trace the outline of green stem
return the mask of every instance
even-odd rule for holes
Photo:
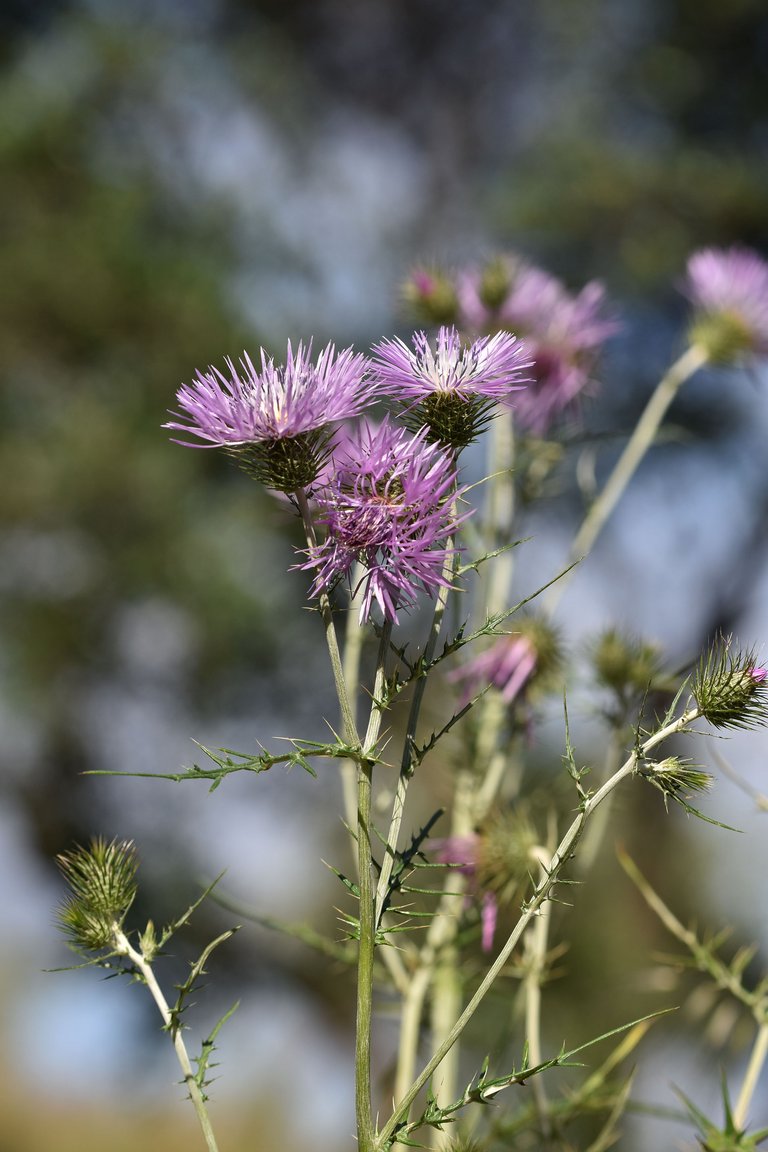
[[[525,1033],[530,1065],[534,1066],[543,1063],[541,1036],[542,983],[545,971],[551,918],[552,902],[548,899],[542,907],[539,914],[526,935],[524,992],[525,996]],[[547,1139],[550,1135],[547,1097],[543,1079],[535,1076],[531,1085],[542,1136]],[[545,878],[552,856],[557,833],[552,817],[547,849],[541,847],[534,851],[542,870],[540,879]]]
[[[321,616],[324,625],[326,641],[338,700],[341,713],[344,739],[349,744],[359,747],[360,743],[354,713],[349,696],[330,601],[326,593],[322,592],[318,597]],[[306,494],[303,489],[299,489],[294,494],[303,522],[306,538],[310,549],[314,549],[318,543]]]
[[[117,952],[129,958],[134,967],[139,971],[159,1010],[165,1027],[171,1036],[176,1053],[190,1097],[194,1106],[209,1152],[218,1152],[217,1146],[206,1107],[204,1098],[195,1076],[183,1039],[180,1024],[174,1017],[153,972],[151,965],[140,952],[133,948],[123,931],[118,928],[115,932],[115,946]]]
[[[581,836],[585,825],[593,812],[623,780],[634,773],[637,766],[657,744],[684,730],[701,715],[698,709],[691,709],[647,739],[640,748],[633,751],[618,771],[595,793],[583,802],[581,810],[566,832],[550,861],[544,877],[539,881],[518,922],[482,981],[443,1043],[439,1046],[403,1097],[398,1101],[390,1118],[381,1131],[375,1146],[376,1152],[384,1152],[388,1149],[397,1130],[407,1117],[411,1104],[429,1081],[447,1053],[460,1036],[500,974],[529,925],[553,890],[565,865],[570,859]]]
[[[357,725],[357,702],[359,690],[361,660],[363,641],[363,630],[356,615],[351,606],[347,615],[344,641],[343,664],[343,674],[354,724]],[[356,817],[357,797],[356,766],[353,760],[343,760],[340,766],[345,819],[353,840]],[[363,572],[362,565],[357,563],[351,583],[355,587]]]
[[[358,956],[355,1067],[357,1137],[359,1152],[374,1152],[374,1130],[372,1117],[370,1052],[371,1042],[373,975],[375,948],[374,898],[370,833],[372,774],[372,762],[361,759],[358,768],[358,819],[357,823],[359,882],[360,932]]]
[[[374,1152],[375,1136],[372,1114],[370,1063],[374,964],[376,939],[375,894],[371,840],[371,814],[373,755],[379,735],[382,716],[380,702],[384,693],[386,678],[386,661],[391,635],[391,623],[386,622],[382,629],[370,715],[363,750],[358,762],[357,785],[357,834],[359,885],[360,933],[358,954],[355,1065],[357,1139],[359,1152]]]
[[[389,884],[396,856],[407,791],[413,771],[413,750],[420,713],[427,682],[427,675],[425,671],[416,681],[411,699],[399,775],[376,895],[376,923],[380,923],[389,890]],[[434,656],[441,631],[446,607],[451,588],[440,585],[435,601],[430,631],[422,658],[422,664],[427,667]],[[444,579],[448,582],[453,572],[455,557],[452,553],[454,538],[448,537],[442,573]]]
[[[693,344],[671,365],[652,395],[619,459],[601,492],[588,511],[573,541],[569,558],[572,562],[588,555],[640,463],[654,441],[665,414],[683,383],[708,362],[708,355],[700,346]],[[573,571],[553,585],[545,602],[549,612],[553,612]]]
[[[768,1054],[768,1022],[764,1021],[759,1028],[752,1049],[745,1077],[733,1114],[734,1126],[740,1130],[744,1129],[747,1119],[747,1114],[764,1065]]]

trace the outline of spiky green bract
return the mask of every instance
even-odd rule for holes
[[[694,812],[687,802],[693,794],[706,792],[712,785],[713,779],[711,775],[693,763],[673,755],[661,761],[646,765],[642,770],[642,775],[661,791],[666,805],[670,799],[680,804],[689,812]]]
[[[113,841],[109,843],[100,837],[93,839],[88,848],[78,847],[57,857],[57,863],[72,892],[57,913],[57,921],[74,947],[88,951],[100,951],[115,947],[115,934],[120,931],[137,892],[136,873],[138,865],[133,844],[129,841]]]
[[[733,652],[730,639],[722,639],[702,658],[694,678],[692,691],[701,714],[716,728],[752,728],[768,722],[768,689],[766,669],[758,664],[753,651]]]
[[[679,1089],[674,1089],[687,1108],[692,1120],[697,1126],[699,1143],[703,1152],[755,1152],[758,1146],[768,1138],[768,1127],[750,1133],[739,1128],[734,1121],[725,1077],[723,1077],[722,1090],[725,1118],[724,1125],[720,1127],[710,1121]]]
[[[333,428],[326,427],[288,438],[273,439],[227,448],[227,452],[241,469],[268,488],[287,494],[310,488],[317,479],[329,457],[333,438]]]
[[[598,683],[614,692],[622,702],[647,692],[660,675],[660,661],[658,649],[652,644],[611,627],[600,635],[594,645],[592,652],[593,665]]]

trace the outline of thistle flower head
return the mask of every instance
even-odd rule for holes
[[[101,838],[95,838],[88,848],[78,847],[57,857],[58,865],[70,888],[70,894],[59,910],[57,917],[60,926],[76,948],[93,951],[115,947],[115,933],[120,931],[126,915],[132,904],[137,891],[136,876],[137,864],[133,844],[129,841],[108,843]]]
[[[454,282],[449,275],[437,268],[415,268],[402,287],[402,296],[409,309],[416,319],[431,326],[454,323],[457,315],[458,303]]]
[[[206,373],[199,373],[191,385],[182,385],[176,396],[183,414],[163,427],[197,437],[200,442],[176,441],[189,447],[220,446],[229,450],[240,465],[267,485],[288,493],[312,484],[323,464],[334,423],[357,415],[377,398],[375,386],[367,375],[367,359],[348,348],[338,353],[330,343],[313,362],[310,345],[299,344],[295,353],[289,341],[285,365],[278,365],[261,349],[258,370],[246,352],[238,367],[228,358],[226,375],[212,365]]]
[[[733,652],[731,639],[721,639],[701,661],[694,677],[692,691],[700,712],[715,728],[749,728],[768,723],[768,669],[758,664],[753,651]]]
[[[440,327],[434,347],[424,331],[414,333],[411,349],[398,338],[381,341],[373,350],[375,370],[381,391],[405,405],[406,420],[411,428],[427,427],[429,438],[457,452],[471,443],[491,418],[496,405],[511,398],[511,394],[524,386],[526,369],[531,365],[524,348],[510,332],[500,332],[465,344],[454,327]]]
[[[592,652],[593,665],[598,683],[614,692],[622,702],[646,693],[660,675],[660,659],[657,647],[650,643],[611,628],[601,634],[594,645]]]
[[[452,509],[462,490],[456,491],[456,469],[449,455],[427,440],[425,429],[415,434],[396,428],[386,419],[377,427],[364,423],[335,461],[335,475],[330,485],[317,494],[320,521],[327,526],[327,537],[300,567],[316,571],[312,592],[313,596],[332,587],[360,561],[365,571],[358,588],[362,587],[361,622],[368,620],[375,602],[386,619],[397,623],[399,609],[413,607],[420,590],[434,596],[438,588],[450,586],[444,573],[445,557],[455,551],[449,540],[470,512],[458,513]]]
[[[483,270],[465,273],[460,282],[459,299],[464,321],[475,330],[483,331],[495,326],[502,326],[519,334],[532,358],[532,382],[516,403],[516,420],[533,435],[542,436],[559,416],[572,409],[592,385],[592,374],[599,351],[606,339],[616,331],[617,321],[606,313],[604,288],[597,282],[588,283],[577,295],[572,295],[558,279],[543,270],[514,257],[496,259]]]
[[[768,356],[768,263],[752,251],[744,248],[733,247],[729,249],[708,248],[699,251],[690,256],[683,290],[693,305],[694,313],[690,336],[691,342],[702,347],[713,363],[728,363],[747,355]]]
[[[646,763],[640,772],[651,784],[662,792],[665,806],[668,807],[670,799],[679,804],[687,811],[694,813],[689,802],[694,794],[708,791],[714,781],[711,775],[688,759],[672,756],[661,761]]]
[[[561,665],[560,641],[557,632],[546,621],[533,617],[525,617],[520,623],[518,632],[500,637],[488,648],[449,674],[449,680],[465,685],[460,700],[460,707],[464,707],[478,692],[490,685],[500,692],[503,700],[510,706],[527,692],[535,680],[541,682],[551,677]]]
[[[470,879],[471,890],[468,899],[478,899],[480,904],[481,934],[481,945],[484,952],[491,950],[495,933],[498,911],[496,896],[491,891],[481,891],[476,884],[479,854],[481,845],[480,837],[476,832],[468,835],[432,839],[431,845],[438,862],[454,868]]]
[[[538,840],[526,806],[517,804],[515,810],[494,815],[478,830],[468,835],[432,839],[430,843],[437,861],[454,868],[469,879],[469,898],[479,903],[481,924],[481,943],[484,951],[490,951],[493,943],[499,907],[513,902],[518,898],[529,881]]]

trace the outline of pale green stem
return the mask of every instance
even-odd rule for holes
[[[433,1047],[439,1047],[450,1031],[461,1009],[461,981],[458,969],[459,953],[454,943],[464,904],[466,882],[462,876],[460,885],[455,882],[461,876],[452,870],[445,878],[444,890],[436,916],[433,921],[445,921],[438,934],[443,944],[435,954],[432,967],[433,975],[431,1029]],[[452,814],[451,837],[463,837],[472,834],[474,822],[474,773],[464,770],[458,776]],[[454,1045],[440,1067],[440,1083],[434,1086],[437,1103],[450,1103],[456,1096],[459,1069],[459,1045]],[[434,1129],[432,1135],[432,1148],[439,1149],[450,1147],[452,1141],[448,1131]]]
[[[638,750],[633,751],[618,771],[596,792],[583,802],[581,810],[568,829],[551,859],[545,876],[538,884],[521,917],[479,986],[446,1038],[434,1053],[406,1093],[397,1103],[393,1113],[379,1134],[375,1146],[377,1152],[384,1152],[390,1145],[395,1131],[407,1115],[414,1100],[429,1081],[449,1050],[460,1036],[500,974],[529,925],[554,888],[565,865],[571,858],[585,826],[594,811],[621,782],[635,772],[638,764],[660,743],[684,730],[701,715],[698,709],[691,709],[647,739]]]
[[[359,919],[360,933],[358,955],[355,1063],[357,1139],[359,1152],[373,1152],[375,1141],[372,1113],[370,1064],[374,965],[376,928],[375,913],[375,895],[371,841],[371,803],[373,760],[380,730],[382,716],[379,702],[384,694],[386,679],[386,662],[391,636],[391,623],[386,622],[382,629],[371,708],[364,746],[358,764],[357,834],[359,883]]]
[[[612,802],[610,797],[593,820],[581,846],[580,865],[579,871],[583,875],[590,872],[599,853],[609,821]],[[610,731],[605,760],[605,768],[601,778],[607,779],[614,770],[620,755],[619,731],[614,727]]]
[[[449,1033],[462,1008],[462,983],[459,971],[459,953],[454,941],[447,944],[441,951],[432,974],[431,1027],[432,1044],[439,1044]],[[438,1104],[446,1105],[455,1099],[459,1074],[459,1045],[455,1044],[447,1054],[440,1067],[436,1082],[433,1086]],[[430,1134],[430,1144],[433,1149],[447,1149],[454,1147],[453,1136],[448,1126],[442,1129],[433,1128]]]
[[[350,607],[347,617],[344,641],[343,662],[343,672],[353,720],[357,725],[357,706],[360,677],[360,667],[364,633],[355,611]],[[353,839],[356,822],[357,796],[356,766],[353,760],[343,760],[340,767],[345,820]],[[356,586],[363,572],[362,566],[357,562],[352,580],[352,587]]]
[[[490,488],[488,503],[488,521],[493,534],[491,552],[499,547],[511,544],[511,534],[515,511],[515,492],[513,476],[515,449],[513,414],[502,413],[491,425],[490,434],[489,461]],[[507,604],[513,564],[513,552],[509,550],[494,557],[489,580],[486,610],[488,614],[503,611]]]
[[[389,885],[396,855],[408,787],[413,771],[413,746],[428,676],[424,673],[416,680],[412,694],[404,741],[401,765],[376,895],[376,924],[380,923],[389,890]],[[451,589],[440,585],[435,599],[431,627],[422,658],[423,665],[429,665],[434,656],[441,631],[447,602]],[[442,575],[446,581],[450,581],[455,561],[451,551],[454,545],[454,537],[448,537]]]
[[[751,1053],[746,1073],[733,1114],[734,1126],[740,1130],[746,1129],[747,1115],[764,1064],[768,1055],[768,1022],[764,1021],[758,1029]]]
[[[324,625],[326,641],[342,720],[343,735],[346,742],[359,748],[360,741],[346,683],[330,601],[326,593],[322,592],[318,597],[321,616]],[[299,489],[294,494],[303,522],[306,538],[310,549],[315,549],[317,542],[315,530],[306,495],[303,489]]]
[[[548,899],[541,907],[537,918],[526,935],[525,975],[524,984],[525,1006],[525,1033],[530,1065],[535,1066],[543,1062],[541,1034],[542,982],[545,969],[551,920],[552,902]],[[533,1078],[531,1085],[542,1134],[546,1139],[550,1134],[547,1098],[543,1078],[538,1076]],[[541,880],[545,878],[552,856],[557,832],[551,820],[549,849],[541,847],[535,850],[534,854],[541,866]]]
[[[643,458],[652,445],[665,414],[683,383],[708,362],[708,355],[702,348],[694,343],[670,367],[653,393],[617,463],[602,490],[589,509],[573,541],[569,559],[574,561],[588,555]],[[553,612],[574,570],[551,586],[545,601],[548,612]]]
[[[181,1026],[178,1020],[174,1020],[171,1010],[155,977],[152,967],[142,953],[133,948],[125,934],[117,927],[114,934],[116,951],[128,958],[141,975],[158,1008],[165,1027],[170,1034],[188,1092],[195,1109],[209,1152],[218,1152],[217,1146],[206,1107],[204,1097],[198,1084],[183,1040]]]
[[[454,943],[461,917],[466,883],[462,876],[452,873],[445,881],[443,894],[426,943],[419,956],[419,972],[425,976],[414,982],[408,1001],[411,1016],[420,1016],[429,983],[432,978],[431,1032],[434,1046],[439,1047],[449,1032],[461,1008],[461,982],[458,969],[459,955]],[[476,772],[462,772],[459,777],[452,812],[451,837],[469,836],[490,807],[504,776],[507,758],[497,746],[507,713],[507,707],[497,692],[488,692],[478,704],[477,740],[474,763],[486,766],[479,785]],[[512,415],[504,414],[493,422],[489,437],[489,489],[487,519],[489,551],[510,543],[514,517],[515,497],[512,473],[515,445]],[[512,552],[508,551],[495,556],[493,565],[485,565],[481,572],[490,574],[481,583],[480,594],[486,616],[501,612],[507,606],[513,565]],[[449,1101],[455,1094],[459,1069],[459,1049],[454,1045],[441,1065],[440,1084],[435,1086],[437,1099]],[[404,1087],[412,1079],[415,1064],[417,1032],[410,1031],[401,1037],[398,1087]],[[451,1140],[448,1131],[433,1130],[431,1141],[434,1149],[449,1147]]]

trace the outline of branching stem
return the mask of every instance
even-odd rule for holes
[[[133,947],[125,934],[118,927],[114,935],[116,951],[129,959],[139,973],[150,992],[159,1010],[165,1027],[171,1036],[178,1061],[183,1073],[184,1080],[197,1115],[209,1152],[219,1152],[217,1147],[203,1095],[197,1081],[183,1040],[180,1022],[175,1019],[154,974],[153,969],[142,953]]]
[[[646,453],[652,445],[665,414],[683,383],[707,363],[708,356],[704,349],[694,343],[670,366],[650,398],[631,436],[604,487],[589,509],[574,539],[570,553],[570,560],[574,561],[588,555]],[[553,613],[572,573],[568,574],[552,586],[546,601],[548,611]]]
[[[544,877],[538,884],[521,917],[476,991],[448,1035],[429,1060],[406,1093],[398,1102],[390,1118],[381,1130],[375,1145],[376,1152],[385,1152],[390,1146],[397,1129],[407,1116],[412,1103],[431,1078],[446,1054],[460,1036],[506,964],[532,920],[553,890],[565,865],[569,861],[591,815],[604,799],[625,779],[634,773],[638,764],[659,744],[670,737],[683,731],[701,715],[698,709],[691,709],[682,714],[679,718],[660,729],[633,751],[616,773],[607,780],[598,791],[584,801],[580,811],[566,832],[550,861]]]

